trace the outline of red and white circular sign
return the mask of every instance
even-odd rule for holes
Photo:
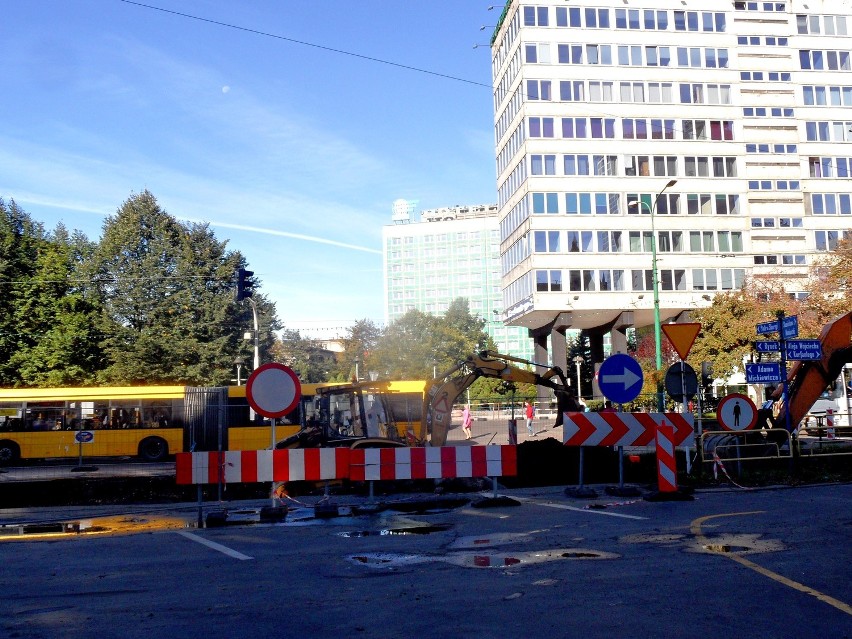
[[[249,404],[255,412],[265,417],[274,418],[281,417],[292,411],[298,404],[301,394],[301,385],[297,375],[291,368],[279,363],[267,363],[252,372],[247,381],[246,390],[246,396]]]
[[[717,409],[717,419],[719,423],[725,430],[736,431],[748,430],[753,428],[756,424],[757,420],[757,411],[756,406],[752,400],[746,395],[738,393],[732,393],[723,398],[719,403]]]

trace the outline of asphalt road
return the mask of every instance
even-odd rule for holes
[[[193,505],[167,506],[129,513],[107,509],[0,512],[4,524],[114,515],[111,525],[95,518],[83,524],[103,528],[104,534],[25,536],[0,543],[0,637],[53,637],[223,637],[468,637],[477,639],[527,637],[646,637],[827,638],[852,637],[852,485],[832,485],[766,490],[719,490],[696,493],[694,501],[668,502],[606,498],[589,501],[567,498],[559,487],[510,491],[520,506],[493,508],[461,507],[425,514],[391,512],[317,520],[312,509],[298,509],[282,524],[251,524],[202,529],[186,528],[196,515]],[[359,505],[343,495],[332,499],[341,506]]]

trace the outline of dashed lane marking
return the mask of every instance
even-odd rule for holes
[[[640,520],[645,520],[649,518],[645,517],[626,514],[597,509],[580,508],[552,502],[541,501],[529,498],[515,497],[518,501],[530,503],[535,505],[579,512],[590,514],[594,514],[622,518]]]
[[[253,558],[225,546],[198,536],[192,533],[183,531],[179,531],[177,534],[231,557],[240,560],[252,560]]]

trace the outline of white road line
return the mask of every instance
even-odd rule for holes
[[[524,498],[514,497],[519,501],[526,502],[540,506],[575,511],[590,514],[596,514],[615,517],[640,520],[645,520],[649,518],[638,516],[612,512],[600,509],[579,508],[557,503],[540,501],[528,498]]]
[[[248,556],[225,546],[198,536],[192,533],[182,531],[178,531],[177,534],[215,550],[223,553],[233,558],[240,560],[251,560],[253,557]]]

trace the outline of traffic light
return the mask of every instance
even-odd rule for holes
[[[236,285],[235,296],[236,301],[240,301],[253,295],[253,288],[254,284],[249,280],[255,273],[239,267],[235,272]]]
[[[712,371],[712,363],[706,361],[701,363],[701,377],[702,385],[706,387],[712,385],[714,378]]]

